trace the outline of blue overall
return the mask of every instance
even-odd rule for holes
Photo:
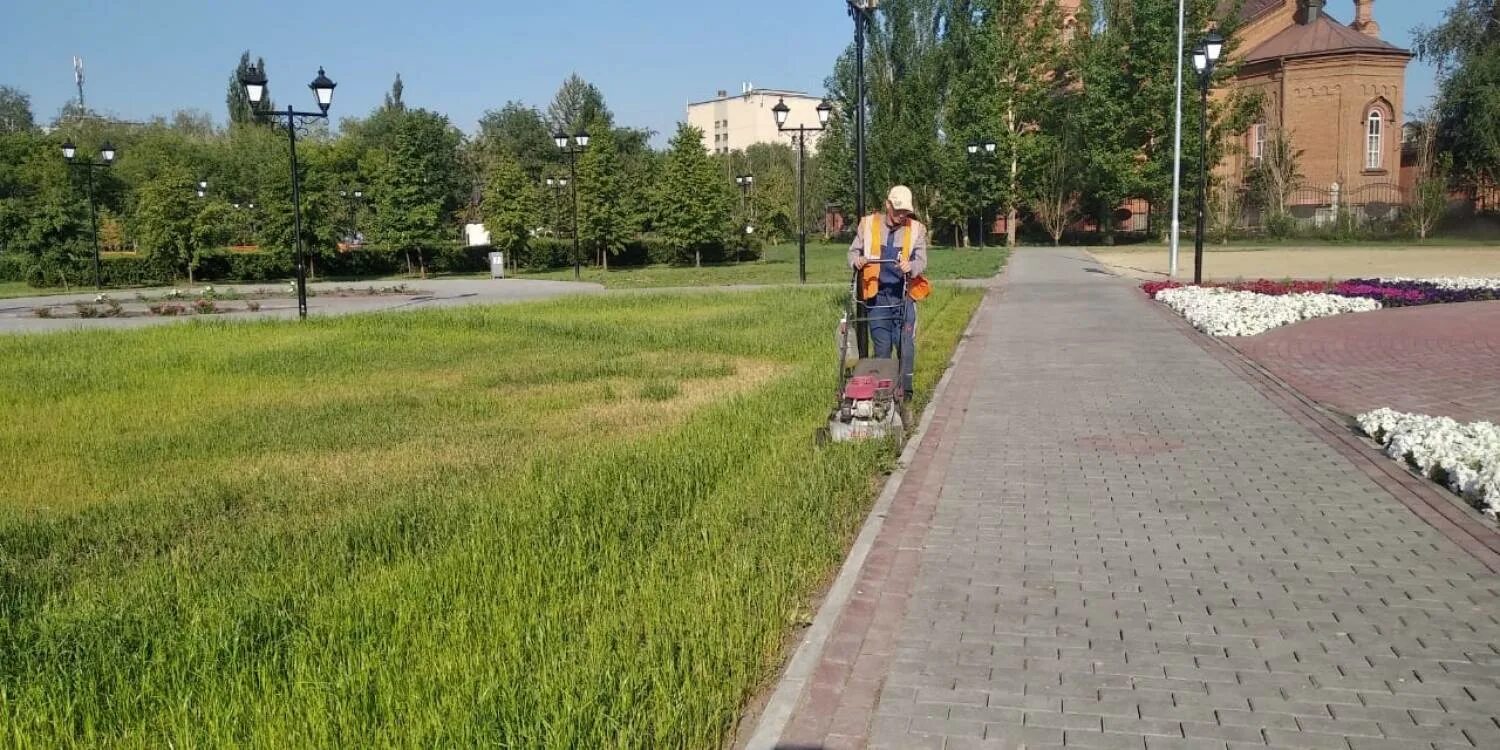
[[[882,222],[887,234],[881,252],[881,270],[875,299],[867,301],[868,306],[870,335],[873,342],[875,358],[890,358],[897,346],[904,392],[910,395],[913,387],[915,349],[916,305],[905,293],[904,275],[899,267],[902,239],[906,230],[901,228],[892,230]]]

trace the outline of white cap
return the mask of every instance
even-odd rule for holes
[[[903,211],[916,213],[916,210],[911,189],[903,185],[897,185],[890,190],[887,200],[890,206],[893,211]]]

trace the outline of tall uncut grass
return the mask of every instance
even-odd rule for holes
[[[782,641],[834,567],[867,508],[890,448],[873,444],[815,448],[810,437],[830,407],[834,310],[828,290],[790,290],[738,295],[651,295],[275,323],[198,323],[126,332],[96,331],[0,339],[0,739],[15,747],[716,747],[731,729],[746,698],[774,674]],[[930,391],[978,299],[978,292],[941,288],[922,307],[920,385]]]

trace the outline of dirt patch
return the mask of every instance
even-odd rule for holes
[[[1327,279],[1408,276],[1500,276],[1500,247],[1486,248],[1410,248],[1312,247],[1263,249],[1252,248],[1216,250],[1205,253],[1204,278],[1223,280],[1262,278]],[[1098,249],[1091,252],[1098,261],[1121,275],[1144,279],[1165,278],[1169,267],[1169,252],[1164,246],[1147,250],[1122,251]],[[1193,267],[1192,247],[1188,245],[1179,253],[1179,278],[1191,278]]]

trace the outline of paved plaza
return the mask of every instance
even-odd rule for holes
[[[362,282],[322,282],[309,284],[309,315],[333,315],[540,300],[571,294],[603,292],[604,288],[599,284],[519,279],[416,279],[400,281]],[[229,301],[224,304],[238,311],[215,315],[156,316],[143,313],[144,304],[135,301],[137,293],[157,298],[169,289],[155,289],[107,290],[108,294],[127,306],[134,314],[128,317],[87,319],[75,317],[39,318],[33,313],[34,308],[46,306],[66,315],[75,302],[94,302],[96,292],[4,299],[0,299],[0,333],[42,332],[88,328],[129,328],[195,320],[236,321],[260,319],[296,319],[298,307],[294,296],[262,300],[259,312],[242,311],[244,302]],[[393,287],[401,284],[412,292],[371,296],[333,296],[333,290]],[[218,291],[236,290],[246,294],[266,289],[285,290],[286,282],[257,284],[213,285]]]
[[[1500,421],[1500,302],[1477,302],[1391,309],[1312,320],[1232,342],[1235,347],[1305,395],[1351,416],[1382,407],[1467,421]]]
[[[1016,253],[1004,281],[991,293],[891,504],[872,517],[873,542],[839,580],[854,576],[847,602],[823,610],[794,662],[810,664],[806,675],[789,673],[752,734],[754,748],[1135,748],[1139,749],[1326,748],[1341,750],[1500,748],[1500,553],[1493,528],[1362,444],[1314,406],[1149,302],[1131,282],[1113,277],[1082,251],[1036,249]]]

